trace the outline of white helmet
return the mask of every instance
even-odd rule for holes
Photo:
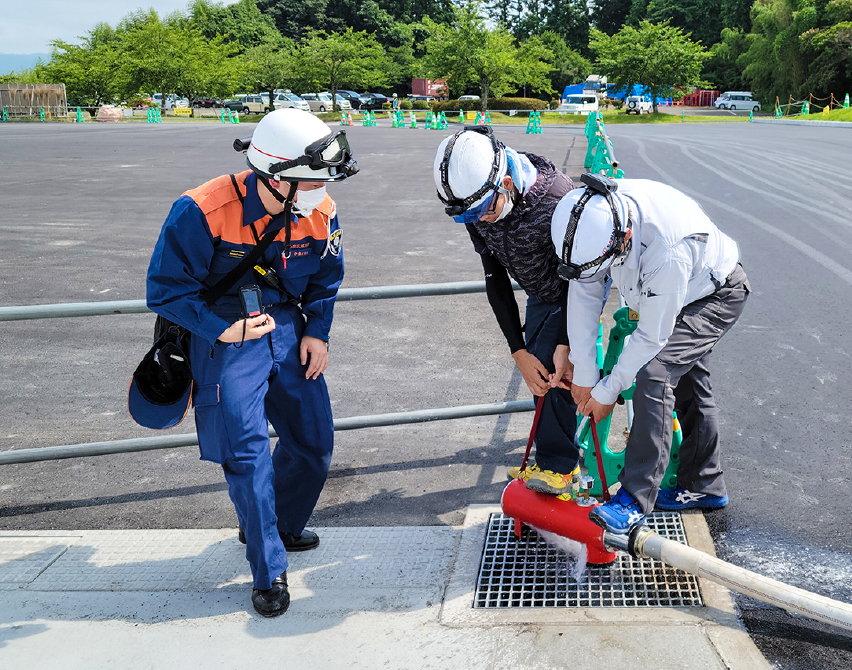
[[[261,176],[290,182],[303,181],[338,181],[358,173],[357,164],[352,157],[345,131],[332,132],[330,128],[315,116],[307,112],[293,108],[272,111],[261,119],[252,138],[235,140],[234,149],[245,152],[248,165]]]
[[[629,215],[629,208],[623,198],[616,193],[617,182],[595,174],[585,174],[580,177],[586,187],[572,190],[561,199],[553,213],[551,227],[551,235],[555,250],[561,261],[558,267],[559,275],[566,280],[574,279],[583,282],[596,281],[621,254]]]
[[[507,171],[507,160],[504,145],[494,137],[490,126],[478,126],[460,131],[442,141],[438,148],[433,167],[433,174],[439,197],[444,204],[446,213],[460,223],[469,223],[479,220],[499,188],[500,181]]]

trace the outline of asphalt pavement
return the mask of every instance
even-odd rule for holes
[[[830,597],[852,602],[852,539],[845,511],[850,469],[850,356],[844,306],[852,278],[848,156],[852,155],[852,134],[825,128],[776,127],[754,124],[669,125],[608,127],[626,176],[663,180],[695,197],[717,224],[737,240],[754,292],[738,325],[717,347],[713,370],[722,426],[724,465],[732,505],[706,516],[718,553],[728,561]],[[167,124],[157,125],[0,125],[2,184],[0,284],[5,305],[143,298],[148,258],[171,202],[185,190],[219,174],[243,170],[242,158],[229,147],[236,136],[250,134],[252,125]],[[529,398],[483,295],[339,303],[332,335],[328,380],[335,417]],[[495,504],[503,487],[505,468],[520,462],[530,415],[508,415],[338,433],[331,475],[311,523],[324,527],[461,526],[470,504]],[[153,316],[139,315],[4,323],[0,331],[4,409],[0,414],[0,449],[35,447],[152,435],[129,420],[124,401],[131,371],[150,344]],[[329,189],[342,215],[348,287],[482,279],[481,267],[464,230],[446,217],[434,193],[431,162],[444,132],[354,126],[347,130],[363,173]],[[237,523],[218,467],[199,461],[196,448],[190,448],[3,467],[0,477],[0,530],[40,530],[230,528]],[[852,667],[852,642],[848,636],[740,597],[737,603],[755,643],[778,669]],[[499,128],[496,134],[513,147],[542,154],[567,170],[580,164],[586,147],[581,127],[546,127],[543,136],[525,135],[523,127]],[[171,432],[193,432],[191,418]]]

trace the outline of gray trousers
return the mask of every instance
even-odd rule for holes
[[[713,347],[739,318],[751,288],[745,273],[739,263],[726,281],[716,292],[685,306],[677,318],[673,333],[660,353],[638,372],[633,400],[634,418],[625,453],[625,465],[619,477],[621,484],[639,503],[646,514],[653,510],[660,484],[669,461],[673,434],[673,412],[677,406],[683,430],[677,487],[716,496],[726,495],[726,489],[720,463],[717,409],[712,393],[708,361]]]

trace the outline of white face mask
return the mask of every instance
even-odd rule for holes
[[[326,195],[326,187],[324,186],[311,190],[301,190],[297,191],[296,199],[293,204],[293,212],[299,216],[305,217],[311,214],[323,201]]]
[[[500,192],[504,194],[504,201],[502,209],[500,214],[496,217],[494,221],[499,221],[503,219],[512,211],[514,204],[514,193],[504,189],[500,189]]]

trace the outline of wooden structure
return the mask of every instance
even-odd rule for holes
[[[0,84],[0,110],[5,111],[8,118],[38,118],[42,108],[46,118],[67,118],[68,110],[66,93],[64,84],[36,84],[10,83],[8,84]]]

